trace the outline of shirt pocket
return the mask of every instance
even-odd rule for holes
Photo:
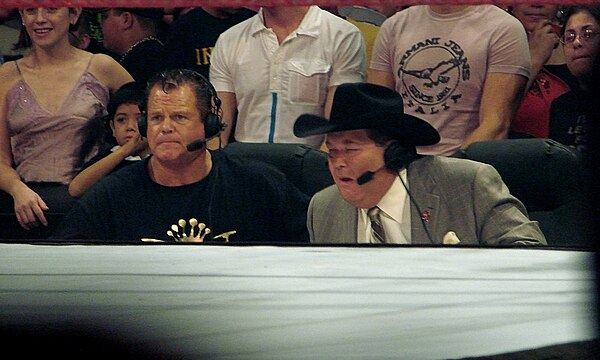
[[[305,61],[292,60],[288,62],[289,78],[288,99],[291,103],[315,105],[323,105],[325,101],[328,87],[329,73],[331,65],[321,60]]]

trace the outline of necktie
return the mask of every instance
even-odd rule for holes
[[[381,243],[385,243],[385,234],[381,220],[381,216],[380,214],[381,210],[377,207],[373,207],[368,210],[367,214],[371,222],[372,233],[373,237],[377,242]]]

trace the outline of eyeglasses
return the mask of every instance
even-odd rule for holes
[[[600,34],[600,32],[593,29],[584,29],[581,33],[577,34],[577,33],[573,31],[569,31],[565,32],[562,38],[560,39],[562,44],[570,44],[574,42],[578,37],[581,43],[587,43],[591,41]]]

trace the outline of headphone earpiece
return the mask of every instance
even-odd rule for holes
[[[215,137],[221,133],[225,129],[225,125],[217,114],[210,112],[206,117],[204,124],[205,132],[205,138],[208,139]]]
[[[205,139],[210,139],[217,136],[225,129],[226,125],[221,119],[220,112],[221,101],[218,97],[215,89],[211,83],[201,74],[195,71],[185,69],[185,71],[193,74],[197,81],[207,88],[211,98],[210,97],[211,108],[204,121],[205,133]],[[147,117],[145,111],[146,105],[143,106],[144,110],[138,118],[138,130],[142,137],[147,137]]]
[[[406,147],[400,144],[400,142],[396,141],[388,146],[384,152],[384,161],[385,167],[391,170],[397,171],[409,165],[412,161],[416,160],[418,156],[416,152],[416,148],[414,146]]]

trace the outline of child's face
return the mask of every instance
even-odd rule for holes
[[[118,144],[122,146],[133,138],[139,136],[138,125],[138,118],[141,113],[138,105],[134,104],[123,104],[118,107],[114,117],[111,121],[110,125],[113,134]]]

